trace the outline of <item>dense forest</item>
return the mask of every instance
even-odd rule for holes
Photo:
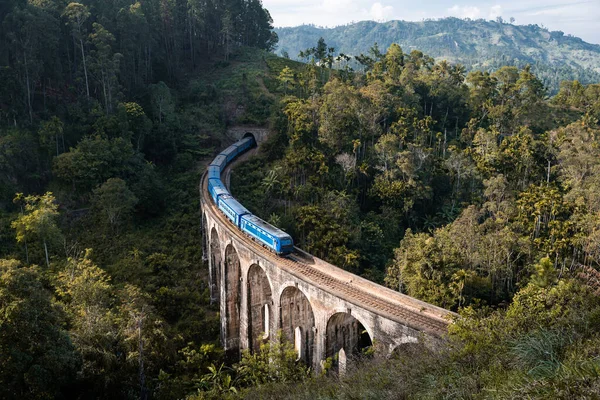
[[[301,385],[265,386],[253,394],[257,398],[280,398],[284,392],[290,398],[490,398],[592,398],[598,394],[600,366],[598,355],[600,236],[600,84],[585,86],[576,81],[562,81],[559,93],[550,99],[542,82],[527,67],[503,67],[491,73],[477,71],[466,74],[463,66],[439,62],[417,50],[406,53],[394,43],[384,55],[376,46],[358,58],[367,73],[354,73],[351,68],[329,69],[336,62],[347,62],[321,39],[316,46],[301,52],[309,62],[300,69],[284,68],[279,76],[282,99],[272,119],[276,134],[260,156],[237,169],[232,182],[234,194],[255,212],[291,233],[300,247],[339,266],[436,305],[459,311],[462,317],[451,326],[448,349],[439,353],[409,350],[392,360],[371,360],[341,381],[326,378],[306,381]]]
[[[256,76],[266,68],[265,58],[276,43],[271,17],[258,0],[174,1],[30,1],[1,1],[0,15],[0,398],[181,398],[200,389],[209,391],[215,384],[207,367],[220,364],[218,307],[209,301],[199,225],[198,182],[210,155],[227,144],[224,127],[235,120],[263,124],[272,101],[257,90]],[[237,116],[227,110],[241,108],[247,111]]]
[[[356,59],[360,72],[321,39],[303,49],[304,64],[270,54],[277,42],[270,16],[258,0],[189,1],[148,1],[136,2],[11,1],[0,5],[0,385],[0,398],[139,398],[143,399],[268,398],[592,398],[600,393],[600,273],[600,85],[565,81],[553,98],[529,66],[469,72],[462,65],[439,62],[417,50],[406,52],[394,43],[383,53],[376,45]],[[229,124],[268,125],[272,134],[257,156],[234,168],[231,190],[250,210],[292,234],[298,246],[341,267],[415,297],[461,313],[451,326],[446,347],[435,353],[416,345],[388,360],[368,353],[355,360],[344,378],[328,372],[329,359],[319,375],[297,362],[293,346],[280,338],[234,364],[226,364],[218,340],[218,306],[210,303],[201,243],[197,184],[212,154],[231,142],[225,131]]]
[[[417,22],[405,21],[392,21],[379,23],[372,21],[364,21],[331,28],[322,28],[309,25],[276,29],[279,39],[278,54],[288,56],[295,59],[301,51],[314,45],[320,37],[324,37],[327,43],[342,53],[355,56],[367,52],[374,43],[378,43],[381,50],[385,52],[392,43],[397,43],[407,51],[418,49],[440,61],[445,60],[452,63],[459,63],[467,67],[467,72],[478,70],[491,72],[503,66],[516,66],[522,68],[529,64],[537,77],[548,87],[551,94],[556,94],[562,80],[578,80],[583,83],[597,83],[600,79],[600,45],[587,43],[580,39],[560,31],[551,31],[537,25],[521,25],[498,18],[494,21],[479,19],[442,18],[435,20],[426,20]]]

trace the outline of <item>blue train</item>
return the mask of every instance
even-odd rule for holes
[[[208,167],[208,190],[214,202],[217,206],[225,215],[234,224],[245,233],[261,244],[279,255],[285,255],[293,252],[293,241],[290,235],[259,218],[251,213],[231,195],[220,179],[221,174],[228,164],[237,157],[255,145],[255,141],[253,137],[246,137],[230,146],[219,154],[215,158]]]

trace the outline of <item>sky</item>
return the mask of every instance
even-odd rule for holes
[[[297,0],[263,0],[263,5],[270,11],[276,27],[295,26],[303,24],[312,24],[330,27],[366,20],[383,21],[395,20],[418,21],[429,18],[455,17],[477,19],[495,19],[499,16],[506,20],[514,18],[516,24],[537,24],[552,30],[558,30],[579,37],[588,42],[600,44],[600,0],[501,0],[491,1],[465,0],[459,1],[445,0]]]

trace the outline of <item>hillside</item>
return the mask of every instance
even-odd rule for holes
[[[587,43],[578,38],[566,35],[562,32],[551,32],[536,25],[517,25],[481,20],[465,20],[454,18],[417,22],[393,21],[382,23],[368,21],[332,28],[320,28],[308,25],[290,28],[276,28],[279,39],[278,54],[288,53],[292,58],[296,58],[299,52],[314,45],[320,37],[324,38],[328,45],[334,47],[338,52],[351,55],[366,54],[374,43],[378,43],[380,50],[385,51],[393,43],[398,43],[406,51],[417,49],[439,60],[445,59],[451,62],[464,64],[468,70],[477,69],[490,70],[505,65],[523,66],[531,63],[534,73],[555,93],[561,80],[579,80],[584,83],[592,83],[600,81],[600,45]]]

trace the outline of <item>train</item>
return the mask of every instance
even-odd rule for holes
[[[221,175],[225,168],[236,158],[256,145],[254,137],[248,136],[229,146],[215,157],[208,167],[208,190],[212,200],[220,211],[239,229],[254,240],[278,255],[284,256],[293,252],[294,246],[292,237],[285,232],[254,215],[233,197],[221,180]]]

